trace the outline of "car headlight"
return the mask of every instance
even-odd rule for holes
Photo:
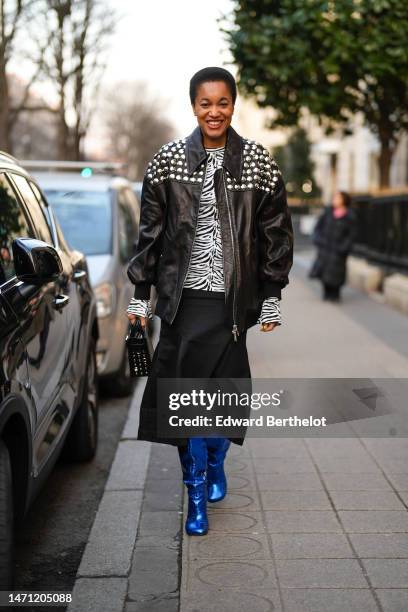
[[[97,314],[98,318],[104,318],[110,315],[113,311],[114,306],[115,290],[113,285],[109,283],[103,283],[94,288],[96,299]]]

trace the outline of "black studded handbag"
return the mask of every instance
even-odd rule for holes
[[[128,333],[125,340],[128,352],[128,356],[130,369],[130,377],[149,376],[151,370],[153,350],[152,344],[149,335],[142,326],[139,318],[138,317],[133,325],[129,323]]]

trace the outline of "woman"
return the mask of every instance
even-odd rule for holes
[[[278,168],[262,145],[241,137],[231,126],[237,92],[234,77],[224,68],[210,67],[198,71],[190,80],[190,101],[198,125],[189,136],[164,145],[149,164],[144,178],[141,200],[140,234],[136,253],[128,265],[128,276],[135,285],[135,293],[128,309],[128,317],[132,323],[139,317],[143,327],[151,316],[150,285],[155,285],[158,297],[155,312],[161,319],[160,337],[153,356],[152,371],[147,381],[141,405],[138,439],[177,445],[183,474],[189,497],[186,532],[191,535],[202,535],[208,532],[207,502],[217,502],[225,497],[227,486],[223,463],[231,441],[242,446],[243,438],[199,437],[172,439],[159,437],[156,426],[157,408],[156,382],[160,378],[198,378],[225,377],[251,379],[246,344],[246,330],[259,322],[264,332],[272,331],[281,321],[279,303],[282,288],[287,285],[293,254],[293,235],[284,184]]]
[[[351,201],[350,195],[344,191],[338,191],[333,195],[332,206],[328,206],[318,219],[313,235],[313,242],[318,248],[318,255],[310,273],[311,278],[319,278],[322,283],[324,300],[339,302],[341,286],[345,283],[347,257],[352,247],[356,232],[356,220],[354,212],[350,209]]]

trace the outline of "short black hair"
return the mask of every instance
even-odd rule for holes
[[[198,86],[204,82],[217,81],[222,81],[226,83],[231,93],[233,104],[235,104],[237,93],[237,89],[235,80],[232,74],[226,69],[219,67],[207,67],[200,70],[194,74],[190,81],[189,95],[190,95],[191,104],[194,105]]]

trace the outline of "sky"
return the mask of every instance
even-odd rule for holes
[[[144,80],[148,83],[150,91],[164,100],[167,115],[176,128],[176,137],[187,135],[197,125],[191,110],[188,92],[189,80],[194,73],[205,66],[222,66],[228,69],[235,75],[234,67],[230,64],[231,56],[216,19],[231,10],[234,3],[230,0],[208,0],[204,3],[193,0],[152,0],[148,1],[132,0],[120,0],[112,3],[122,17],[112,38],[108,64],[103,80],[104,85],[123,80]]]

